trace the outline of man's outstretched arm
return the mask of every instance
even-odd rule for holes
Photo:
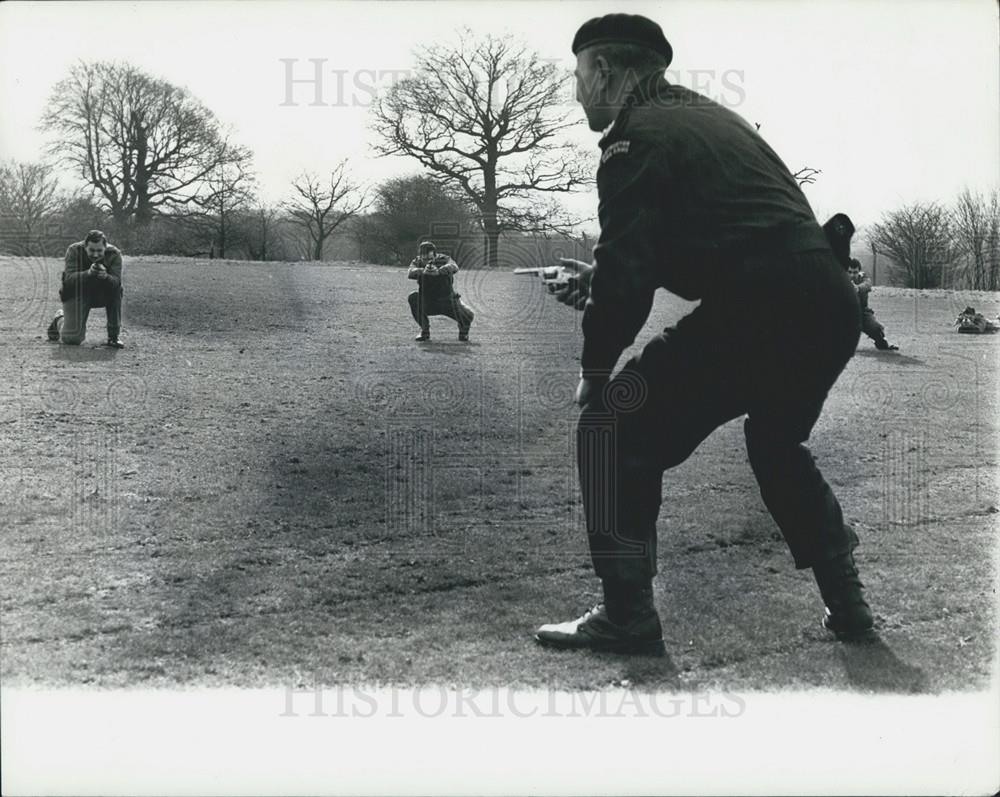
[[[599,211],[601,234],[594,252],[594,266],[589,283],[589,296],[584,307],[582,325],[584,340],[581,364],[584,378],[606,378],[624,350],[633,342],[649,315],[657,283],[656,270],[663,255],[658,249],[663,221],[658,193],[664,189],[662,158],[652,146],[633,139],[627,150],[608,155],[598,171]]]

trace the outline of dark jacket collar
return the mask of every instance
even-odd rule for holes
[[[661,72],[654,72],[642,78],[641,78],[626,97],[623,110],[646,103],[655,95],[670,85]]]
[[[615,119],[604,131],[600,143],[602,147],[611,137],[615,130],[620,131],[625,123],[629,114],[634,107],[648,103],[650,99],[671,86],[661,72],[654,72],[640,79],[625,97],[622,107]]]

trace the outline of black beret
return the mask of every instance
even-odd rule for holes
[[[839,233],[848,237],[852,236],[856,230],[852,221],[848,215],[844,213],[837,213],[826,222],[836,229]]]
[[[855,227],[849,216],[843,213],[837,213],[824,223],[823,230],[833,252],[844,269],[850,268],[850,253],[851,239],[855,231]]]
[[[579,28],[572,43],[572,51],[575,55],[585,48],[594,45],[608,43],[629,43],[647,47],[664,56],[668,66],[672,59],[672,49],[661,28],[657,23],[643,16],[619,13],[615,13],[590,19]]]

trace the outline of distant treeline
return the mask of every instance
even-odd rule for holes
[[[215,214],[157,214],[141,227],[132,220],[120,223],[89,198],[59,196],[52,179],[50,192],[13,191],[14,184],[30,177],[45,186],[51,177],[40,165],[11,164],[0,169],[0,254],[60,257],[70,243],[80,240],[89,229],[101,229],[129,255],[152,254],[188,257],[283,261],[326,260],[401,266],[410,262],[421,239],[433,239],[440,250],[451,254],[463,269],[484,267],[488,255],[484,233],[473,211],[461,199],[426,176],[396,178],[378,187],[365,210],[346,217],[322,242],[320,257],[316,257],[316,238],[283,206],[257,206],[231,210],[223,223]],[[964,191],[950,207],[937,203],[916,203],[884,214],[880,222],[863,229],[855,237],[853,251],[879,285],[930,288],[1000,290],[1000,213],[996,191],[986,195]],[[576,235],[503,232],[499,268],[550,263],[561,256],[590,260],[595,239],[584,234]]]
[[[870,271],[874,271],[877,283],[924,289],[942,288],[988,290],[1000,290],[1000,192],[994,190],[987,194],[974,193],[966,188],[951,205],[932,202],[916,202],[886,213],[879,222],[864,230],[855,239],[855,251],[862,255]]]
[[[81,240],[89,229],[100,229],[128,255],[152,254],[209,259],[217,258],[264,261],[315,261],[315,242],[309,231],[284,208],[269,205],[232,210],[225,221],[225,242],[220,241],[221,220],[215,215],[157,213],[143,226],[132,221],[118,222],[91,199],[59,197],[55,191],[48,201],[28,207],[0,206],[0,254],[43,257],[61,257],[70,243]],[[432,238],[440,250],[451,254],[463,269],[483,267],[486,256],[485,236],[473,213],[426,176],[394,179],[376,189],[374,201],[368,210],[345,219],[323,242],[320,261],[357,261],[380,265],[406,265],[415,255],[419,242]],[[501,268],[549,263],[562,256],[590,260],[595,241],[592,237],[510,232],[502,234]],[[15,164],[0,170],[0,182],[10,181]]]
[[[563,132],[580,123],[563,101],[573,77],[511,37],[457,33],[453,45],[415,51],[419,69],[379,94],[371,109],[372,147],[381,155],[405,156],[420,173],[374,186],[357,181],[345,161],[311,164],[286,187],[283,200],[272,206],[262,199],[251,150],[190,90],[124,61],[79,61],[53,86],[38,124],[44,134],[45,156],[41,163],[8,163],[0,173],[0,248],[10,253],[57,256],[68,242],[81,238],[88,229],[101,228],[128,253],[264,260],[355,260],[391,264],[408,263],[421,239],[432,237],[465,266],[519,264],[543,242],[547,252],[588,250],[587,240],[572,241],[583,220],[568,216],[557,197],[593,183],[592,157],[564,137]],[[78,187],[70,197],[58,190],[57,175]],[[480,90],[481,86],[508,86],[506,94]],[[501,241],[514,246],[500,256]]]
[[[510,37],[465,32],[452,43],[415,52],[417,71],[379,95],[371,108],[372,147],[381,155],[406,157],[420,172],[372,186],[355,181],[345,160],[302,172],[287,188],[284,201],[271,205],[262,199],[253,164],[254,154],[190,91],[124,62],[77,63],[52,89],[39,123],[48,145],[43,163],[0,163],[0,252],[25,256],[59,256],[90,229],[100,228],[127,253],[251,260],[345,260],[391,265],[408,264],[421,240],[429,238],[466,268],[535,265],[563,256],[589,259],[594,241],[577,231],[593,227],[594,220],[570,216],[560,197],[593,184],[594,159],[565,136],[580,121],[563,101],[572,88],[572,76]],[[985,195],[965,190],[950,204],[919,202],[891,211],[855,237],[854,251],[876,272],[877,282],[920,288],[957,287],[1000,289],[1000,206],[997,189]],[[814,183],[821,170],[807,167],[794,174],[801,185]],[[73,179],[75,192],[62,191],[58,177]],[[482,92],[482,86],[508,86],[507,93]]]

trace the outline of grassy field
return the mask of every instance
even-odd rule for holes
[[[865,691],[928,692],[985,687],[994,665],[998,511],[998,336],[960,336],[949,324],[968,302],[993,317],[1000,311],[999,296],[876,288],[871,302],[901,353],[877,353],[866,338],[833,392],[810,445],[863,541],[857,555],[881,632],[881,643],[856,648],[832,642],[819,630],[821,603],[809,572],[797,572],[755,488],[738,421],[719,429],[688,462],[665,477],[657,600],[668,641],[668,658],[656,660],[551,652],[534,646],[529,634],[538,623],[577,616],[599,595],[586,552],[572,455],[579,316],[546,296],[536,281],[507,274],[463,273],[458,286],[477,314],[470,344],[458,343],[453,322],[434,318],[431,345],[415,344],[404,270],[345,264],[240,263],[134,258],[126,262],[125,351],[104,349],[104,311],[93,312],[88,341],[80,348],[49,344],[43,330],[54,309],[59,262],[0,260],[2,402],[0,412],[0,511],[4,517],[0,563],[0,665],[5,684],[121,686],[326,684],[341,683],[497,685],[590,689],[616,684],[657,690],[830,688]],[[662,295],[641,340],[691,307]]]

